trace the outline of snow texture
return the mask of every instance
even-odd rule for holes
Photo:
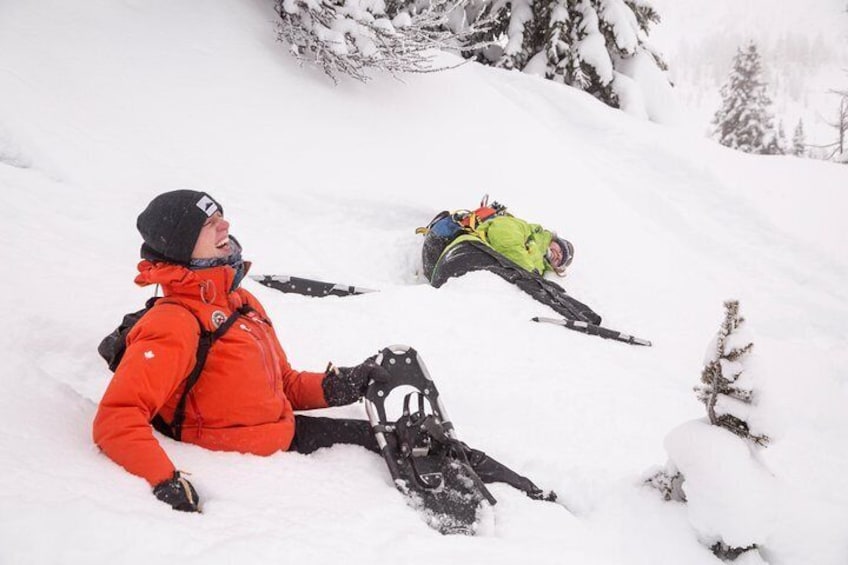
[[[683,489],[686,495],[689,518],[696,530],[711,541],[720,539],[732,547],[745,547],[755,543],[759,545],[765,544],[778,516],[776,504],[780,499],[773,478],[754,457],[746,444],[730,432],[704,422],[695,421],[678,427],[666,438],[665,445],[672,460],[685,478]]]
[[[744,155],[687,133],[632,119],[579,91],[530,76],[467,63],[452,72],[331,85],[318,70],[300,67],[275,38],[273,1],[170,2],[33,0],[3,3],[0,15],[0,192],[4,309],[0,390],[0,561],[7,564],[54,563],[411,563],[694,565],[718,563],[689,523],[730,539],[757,539],[769,564],[844,565],[848,559],[848,285],[846,168],[803,159]],[[91,442],[91,422],[110,375],[95,348],[127,312],[139,309],[152,291],[132,285],[140,242],[135,217],[159,191],[189,187],[207,190],[219,200],[256,273],[289,274],[381,289],[358,297],[310,299],[244,283],[265,304],[294,367],[321,371],[328,361],[350,366],[393,342],[415,345],[435,377],[461,438],[559,494],[564,505],[536,502],[503,485],[491,485],[498,503],[476,537],[443,537],[429,527],[394,488],[382,459],[357,447],[339,446],[306,456],[281,452],[269,458],[210,451],[160,438],[165,449],[201,494],[203,515],[182,515],[156,500],[145,481],[130,475],[103,456]],[[442,209],[474,206],[486,192],[520,216],[551,227],[576,245],[576,259],[564,283],[570,293],[599,311],[609,326],[652,339],[653,348],[633,347],[527,321],[550,312],[499,278],[475,272],[433,290],[418,275],[421,238],[413,233]],[[704,415],[692,392],[705,344],[717,325],[717,304],[738,297],[756,328],[760,373],[769,376],[756,411],[773,442],[755,456],[726,431],[692,422],[676,430],[665,444],[685,473],[688,503],[666,502],[641,483],[645,470],[667,459],[662,439],[682,423]],[[365,417],[361,404],[325,411],[338,417]],[[711,454],[723,456],[718,480]],[[438,62],[453,65],[461,60],[444,54]]]

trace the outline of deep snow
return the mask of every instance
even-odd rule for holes
[[[848,271],[845,167],[795,159],[745,156],[689,134],[630,118],[579,92],[529,76],[467,64],[451,72],[333,86],[319,71],[299,66],[274,39],[272,2],[265,0],[215,2],[108,0],[73,3],[46,0],[0,4],[0,194],[5,326],[0,342],[4,369],[0,378],[0,563],[204,562],[417,563],[717,563],[694,530],[731,522],[756,533],[770,564],[843,564],[848,558],[848,371]],[[492,488],[499,502],[476,538],[443,537],[428,528],[393,489],[380,459],[356,447],[337,447],[308,456],[281,454],[268,458],[218,453],[162,440],[179,468],[188,471],[204,502],[203,516],[176,514],[153,498],[145,481],[131,476],[100,454],[89,438],[91,422],[110,375],[94,350],[100,338],[150,294],[132,285],[139,242],[134,218],[154,194],[178,187],[202,188],[220,200],[257,273],[286,273],[377,288],[382,292],[353,298],[307,299],[245,283],[267,306],[293,365],[304,370],[356,363],[391,342],[415,345],[433,373],[462,438],[558,493],[569,508],[534,502],[500,484]],[[604,316],[606,324],[653,340],[650,350],[622,345],[526,321],[551,312],[496,278],[478,272],[433,290],[416,275],[420,239],[412,232],[441,209],[473,206],[487,192],[518,215],[554,228],[574,242],[578,253],[565,287]],[[719,430],[698,425],[705,412],[693,394],[707,346],[721,319],[721,302],[737,297],[754,336],[759,400],[755,417],[773,442],[746,460]],[[640,481],[672,453],[692,467],[691,504],[665,503]],[[770,506],[724,521],[728,492],[746,498],[749,484]],[[716,486],[710,452],[735,454]],[[361,404],[327,412],[364,418]]]

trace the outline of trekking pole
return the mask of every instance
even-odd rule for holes
[[[601,326],[582,321],[575,320],[539,317],[533,317],[531,321],[543,323],[548,323],[561,326],[571,330],[576,331],[590,335],[594,335],[606,339],[610,339],[633,345],[646,346],[652,346],[652,342],[646,339],[633,336]]]

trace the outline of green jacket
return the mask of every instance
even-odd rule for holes
[[[554,234],[537,224],[531,224],[513,216],[506,215],[497,217],[479,224],[474,232],[459,236],[448,245],[444,252],[464,241],[481,241],[493,249],[506,257],[527,271],[535,272],[541,275],[549,270],[553,270],[546,258],[546,254]]]

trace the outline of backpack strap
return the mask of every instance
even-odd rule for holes
[[[224,335],[240,317],[253,310],[250,306],[246,305],[236,311],[222,324],[213,333],[205,330],[200,320],[194,315],[200,326],[200,334],[194,367],[187,377],[184,388],[175,410],[172,422],[168,424],[160,414],[156,414],[151,421],[152,426],[161,433],[177,441],[181,441],[182,428],[185,417],[185,408],[189,393],[199,379],[204,368],[209,351],[214,343]],[[175,302],[165,302],[168,303],[179,304]]]
[[[502,205],[494,201],[491,205],[481,203],[481,206],[475,210],[469,212],[461,218],[460,223],[465,227],[471,231],[475,231],[480,224],[499,216],[510,215],[506,210],[506,206]]]

